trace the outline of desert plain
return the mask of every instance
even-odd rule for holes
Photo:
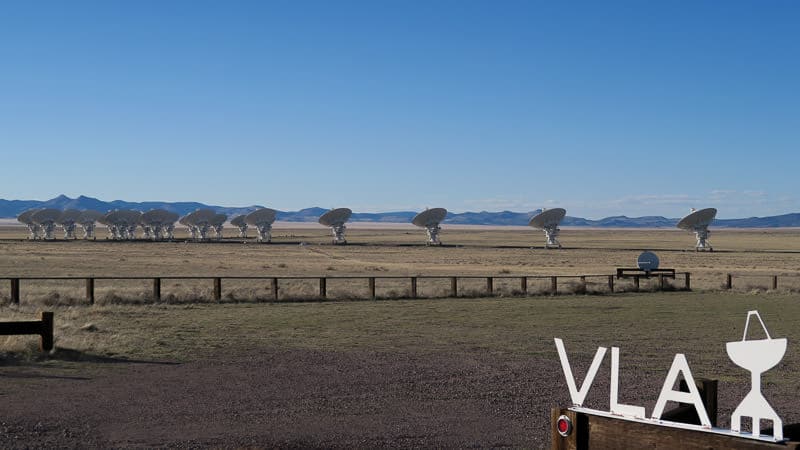
[[[230,227],[223,242],[189,242],[181,229],[175,242],[112,242],[100,228],[97,241],[28,241],[23,226],[0,225],[0,284],[2,320],[30,320],[42,309],[55,312],[55,350],[39,353],[36,336],[2,336],[0,443],[4,448],[57,447],[350,447],[549,447],[551,407],[569,405],[569,395],[552,338],[563,338],[579,383],[598,346],[621,347],[620,400],[652,409],[675,353],[685,354],[695,377],[719,380],[719,425],[729,426],[731,412],[749,389],[749,374],[728,360],[724,343],[741,339],[747,311],[758,309],[772,336],[790,339],[784,361],[763,375],[763,392],[787,424],[800,422],[798,333],[796,325],[800,310],[800,229],[712,229],[713,252],[694,252],[694,236],[679,230],[562,229],[560,250],[545,250],[541,233],[525,227],[442,227],[443,247],[425,247],[423,230],[407,226],[353,224],[347,231],[348,246],[331,246],[327,229],[313,225],[277,224],[271,245],[238,238]],[[619,267],[634,267],[642,250],[655,251],[664,267],[691,273],[691,291],[682,290],[682,277],[669,282],[668,291],[657,291],[653,279],[642,281],[641,292],[632,292],[630,280],[618,280],[615,293],[606,292],[607,278]],[[280,299],[275,301],[267,280],[224,280],[222,300],[214,301],[209,280],[165,279],[160,300],[153,299],[149,277],[310,277],[282,282]],[[589,394],[587,406],[608,409],[609,363],[605,361]],[[83,277],[140,276],[142,280],[96,280],[96,304],[87,303]],[[22,277],[20,305],[11,304],[7,278]],[[419,280],[418,299],[409,299],[408,280],[399,277],[429,275],[444,277]],[[346,277],[376,277],[377,300],[368,300],[366,280]],[[450,276],[476,277],[460,280],[458,298],[450,295]],[[319,299],[317,277],[328,277],[328,298]],[[557,295],[550,295],[548,276],[564,277]],[[485,293],[485,278],[496,277],[491,297]],[[527,295],[518,288],[521,276],[530,276]],[[77,280],[29,280],[25,277],[73,277]],[[733,290],[724,289],[728,273],[735,275]],[[772,289],[771,279],[779,276],[778,289]]]

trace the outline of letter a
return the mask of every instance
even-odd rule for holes
[[[555,342],[564,374],[567,382],[572,402],[575,406],[582,406],[586,396],[592,384],[597,372],[607,350],[607,349],[599,346],[586,376],[579,391],[577,388],[576,383],[566,353],[562,339],[555,338]]]
[[[684,354],[676,354],[665,381],[653,412],[652,418],[656,419],[660,419],[668,400],[682,403],[690,403],[694,405],[702,426],[711,428],[711,424],[706,410],[696,386]],[[676,391],[672,389],[681,371],[682,373],[690,392],[686,392]]]

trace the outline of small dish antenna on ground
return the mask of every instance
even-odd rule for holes
[[[693,208],[691,213],[678,222],[677,227],[678,228],[694,232],[697,240],[695,249],[698,251],[714,251],[708,239],[709,232],[708,227],[713,221],[717,213],[716,208],[708,208],[700,210],[696,210]]]
[[[82,211],[77,221],[79,225],[83,228],[84,234],[84,239],[95,239],[95,222],[99,221],[104,215],[104,214],[98,211],[92,210],[86,210]]]
[[[76,209],[68,209],[63,211],[56,222],[57,224],[61,226],[64,231],[64,239],[76,239],[74,231],[76,227],[76,223],[79,219],[82,212]]]
[[[412,220],[412,224],[426,229],[427,237],[426,245],[430,246],[435,245],[441,245],[441,241],[439,239],[439,234],[441,230],[440,223],[446,218],[447,210],[443,208],[431,208],[419,213]]]
[[[534,228],[544,231],[546,238],[545,248],[563,248],[557,238],[560,233],[559,225],[566,215],[566,210],[562,208],[553,208],[551,209],[544,209],[530,220],[528,225]]]
[[[234,217],[231,221],[231,225],[238,227],[239,231],[239,238],[247,238],[247,232],[248,226],[245,220],[246,215],[241,215]]]
[[[41,209],[35,212],[31,216],[31,220],[40,227],[42,238],[48,240],[54,239],[55,224],[61,215],[62,211],[55,209],[48,208],[46,209]]]
[[[639,269],[647,273],[648,273],[659,268],[659,264],[660,262],[658,257],[655,253],[648,251],[644,251],[638,256],[637,261],[637,265]]]
[[[258,242],[271,242],[271,229],[276,217],[277,212],[275,210],[268,208],[262,208],[248,214],[245,218],[246,223],[257,228],[258,234]]]
[[[219,213],[215,215],[209,222],[210,227],[214,230],[216,240],[221,240],[223,237],[223,230],[224,224],[227,219],[227,215]]]
[[[321,225],[331,227],[333,237],[332,244],[345,244],[347,243],[344,235],[346,228],[345,224],[350,218],[352,214],[352,210],[348,208],[336,208],[325,213],[319,217],[319,222]]]
[[[18,216],[17,220],[22,223],[26,225],[30,234],[28,239],[33,240],[41,239],[41,229],[38,224],[35,223],[32,218],[32,215],[40,209],[33,208],[35,209],[30,209],[23,212]]]

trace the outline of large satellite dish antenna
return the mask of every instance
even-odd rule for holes
[[[154,209],[142,214],[140,222],[144,230],[144,236],[146,239],[159,240],[166,238],[171,239],[174,228],[174,223],[178,218],[178,214],[162,209]]]
[[[109,232],[112,238],[116,240],[130,240],[135,239],[135,231],[141,219],[142,213],[138,211],[122,209],[124,210],[114,210],[105,215],[104,219],[109,227]]]
[[[239,229],[239,237],[243,238],[247,238],[247,233],[248,225],[245,220],[246,215],[238,215],[231,220],[231,224]]]
[[[275,210],[268,208],[262,208],[248,214],[245,218],[246,223],[257,228],[258,232],[258,242],[271,242],[271,229],[276,217],[277,212]]]
[[[84,234],[84,239],[95,239],[95,222],[99,221],[103,218],[104,214],[98,211],[94,210],[86,210],[82,211],[77,221],[79,225],[83,228]]]
[[[56,222],[57,224],[61,226],[64,231],[64,239],[76,239],[74,232],[76,227],[76,224],[79,219],[82,212],[76,209],[68,209],[63,211]]]
[[[211,227],[214,231],[216,240],[221,240],[223,237],[223,230],[224,224],[227,219],[227,215],[219,213],[212,218],[209,223]]]
[[[331,227],[333,238],[332,244],[346,244],[346,240],[344,236],[346,228],[345,224],[350,218],[353,212],[348,208],[337,208],[328,211],[318,218],[321,225]]]
[[[182,221],[189,227],[193,240],[206,240],[208,237],[208,231],[211,227],[211,223],[217,213],[212,210],[208,209],[199,209],[183,217]]]
[[[54,239],[54,231],[56,222],[63,212],[57,209],[48,208],[36,211],[31,215],[31,219],[35,224],[39,226],[43,235],[42,238],[47,240]]]
[[[544,209],[530,220],[528,225],[534,228],[544,231],[546,238],[545,248],[561,248],[561,244],[557,239],[560,233],[559,225],[566,215],[566,210],[562,208],[554,208],[550,209]]]
[[[30,234],[29,239],[32,240],[41,239],[41,229],[38,224],[35,223],[32,218],[32,215],[40,209],[35,208],[34,209],[30,209],[23,212],[17,217],[18,221],[26,225],[28,229]]]
[[[412,220],[412,224],[426,229],[427,237],[426,245],[441,245],[441,241],[439,239],[439,234],[441,230],[440,223],[446,218],[447,210],[443,208],[431,208],[419,213]]]
[[[695,246],[696,251],[714,251],[708,239],[709,232],[708,227],[716,217],[717,211],[715,208],[708,208],[697,210],[693,208],[691,213],[678,222],[677,227],[695,233],[697,241]]]

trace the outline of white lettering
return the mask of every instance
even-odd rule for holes
[[[696,386],[686,359],[684,354],[676,354],[657,401],[651,418],[660,419],[666,405],[667,401],[672,401],[684,403],[689,403],[694,405],[702,426],[711,428],[711,424],[708,415]],[[674,390],[673,388],[681,372],[689,389],[689,393]]]
[[[567,382],[572,402],[575,406],[582,406],[599,368],[607,349],[599,346],[588,372],[579,391],[577,387],[566,353],[562,339],[555,338],[555,342],[564,374]]]

